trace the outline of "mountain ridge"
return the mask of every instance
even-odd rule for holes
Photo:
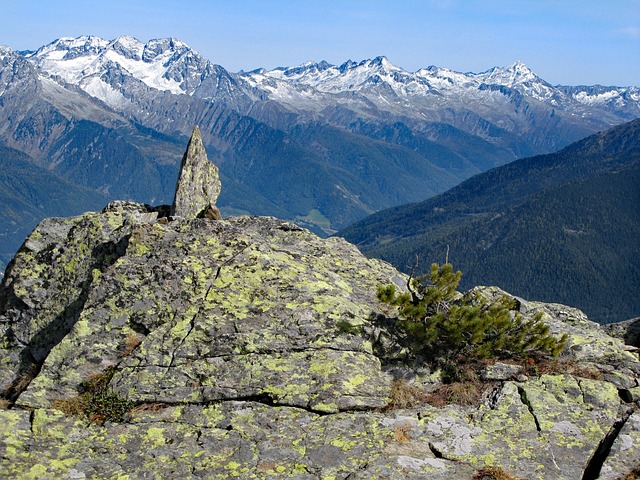
[[[82,187],[96,189],[115,198],[126,198],[145,203],[169,202],[181,154],[178,146],[198,123],[203,140],[229,188],[222,192],[219,205],[223,214],[235,212],[271,214],[300,223],[326,236],[373,212],[438,194],[475,174],[523,157],[552,152],[588,135],[640,115],[638,87],[551,87],[521,63],[476,74],[459,73],[440,67],[429,67],[410,73],[382,57],[334,66],[321,61],[288,68],[232,73],[207,59],[176,38],[157,39],[144,43],[125,35],[112,40],[86,36],[60,39],[31,52],[16,52],[7,47],[0,52],[0,141],[27,154],[39,165]]]
[[[517,61],[506,67],[492,67],[482,73],[460,73],[441,67],[431,66],[410,72],[394,65],[385,56],[354,62],[350,60],[337,67],[325,61],[309,62],[293,67],[280,67],[270,70],[260,69],[249,72],[231,73],[207,60],[183,42],[172,38],[151,40],[145,44],[130,36],[121,36],[109,41],[89,36],[75,38],[65,37],[42,47],[26,57],[36,61],[40,69],[52,75],[61,75],[66,82],[77,84],[89,92],[93,88],[86,83],[100,73],[98,67],[105,62],[114,62],[150,87],[198,96],[197,92],[209,84],[205,82],[214,76],[219,80],[222,75],[242,89],[241,95],[255,100],[279,96],[286,99],[287,92],[277,92],[282,85],[265,83],[267,79],[311,87],[324,94],[333,92],[342,94],[380,83],[388,85],[395,94],[399,92],[414,96],[423,93],[440,95],[450,90],[471,95],[470,87],[478,91],[499,87],[512,89],[539,101],[548,101],[558,106],[571,104],[572,112],[581,113],[579,106],[593,106],[605,101],[618,103],[617,108],[628,107],[627,119],[640,114],[640,92],[637,87],[600,87],[591,91],[574,87],[552,86],[534,73],[524,63]],[[63,64],[72,59],[75,68],[79,57],[85,57],[92,68],[79,71]],[[231,105],[229,97],[212,95],[205,98],[222,100]],[[150,66],[147,70],[124,60],[133,60]],[[162,69],[156,65],[156,58],[162,59]],[[316,76],[308,75],[309,71],[316,72]]]

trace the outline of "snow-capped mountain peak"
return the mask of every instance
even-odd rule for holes
[[[358,91],[383,84],[392,90],[402,89],[402,84],[409,79],[410,74],[402,69],[394,65],[385,56],[379,56],[374,58],[356,62],[349,60],[339,66],[332,65],[325,61],[319,63],[307,62],[297,67],[277,68],[269,71],[259,70],[247,73],[252,83],[259,85],[266,82],[271,90],[275,87],[271,85],[274,80],[302,86],[310,87],[322,93],[336,93],[348,91]]]
[[[109,43],[108,47],[119,53],[126,58],[133,60],[143,60],[143,56],[145,49],[145,44],[133,37],[124,35],[118,37]]]
[[[365,65],[373,68],[378,67],[383,69],[387,71],[398,70],[402,70],[397,67],[390,62],[386,56],[378,56],[373,59],[366,61]]]
[[[166,55],[168,51],[172,54],[186,52],[184,51],[189,51],[193,52],[188,45],[181,41],[174,38],[167,38],[163,39],[154,39],[149,41],[144,47],[143,60],[147,62],[151,61],[162,55]]]
[[[154,89],[179,94],[191,94],[198,84],[193,78],[198,78],[211,64],[181,41],[174,38],[154,39],[144,43],[133,37],[122,35],[111,41],[92,36],[83,36],[75,38],[66,37],[59,39],[29,55],[46,74],[60,78],[67,83],[79,86],[91,95],[101,99],[111,106],[121,106],[124,99],[120,91],[121,85],[113,77],[131,78],[141,82]]]
[[[326,70],[334,66],[323,60],[318,63],[313,61],[309,61],[295,67],[279,67],[269,72],[264,69],[255,70],[249,73],[269,73],[272,77],[286,79],[292,81],[300,81],[305,78],[314,77]]]
[[[70,37],[62,37],[47,45],[42,47],[30,56],[38,58],[45,58],[51,60],[70,60],[81,56],[94,55],[98,53],[108,46],[109,42],[98,37],[85,35],[76,38]]]
[[[556,106],[559,102],[563,102],[567,100],[566,96],[560,91],[545,81],[537,75],[526,65],[522,62],[518,61],[506,67],[494,67],[480,74],[475,75],[477,79],[481,82],[482,86],[494,86],[505,87],[509,89],[514,90],[540,101],[548,102],[552,105]]]
[[[495,67],[484,73],[484,83],[501,85],[509,87],[513,87],[517,85],[522,84],[542,81],[528,66],[521,62],[518,61],[504,68]]]
[[[0,45],[0,60],[7,56],[11,55],[14,53],[12,49],[8,46],[4,45]]]

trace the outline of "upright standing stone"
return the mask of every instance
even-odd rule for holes
[[[187,149],[183,157],[172,209],[172,215],[188,218],[204,217],[208,218],[219,219],[220,215],[215,205],[221,189],[221,184],[217,167],[208,158],[202,140],[198,126],[196,125],[188,144]]]

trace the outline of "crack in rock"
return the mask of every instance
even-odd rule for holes
[[[442,452],[436,448],[434,444],[430,442],[429,441],[428,446],[430,450],[436,458],[441,459],[445,458]]]
[[[620,432],[633,412],[632,409],[626,413],[621,418],[617,419],[607,433],[600,442],[586,466],[582,479],[583,480],[595,480],[599,478],[602,467],[609,455],[612,447]]]
[[[527,397],[526,392],[524,388],[518,385],[518,392],[520,396],[522,403],[526,406],[532,417],[535,423],[536,429],[539,433],[543,431],[542,430],[539,421],[534,411],[533,407]]]

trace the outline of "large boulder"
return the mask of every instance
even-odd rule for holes
[[[376,286],[398,275],[389,265],[362,257],[354,247],[340,239],[323,240],[294,225],[271,218],[235,218],[225,222],[196,219],[177,222],[136,223],[134,215],[108,212],[43,223],[29,238],[7,275],[5,283],[5,322],[8,340],[3,387],[16,380],[8,372],[24,373],[24,358],[32,359],[40,371],[17,400],[20,406],[50,407],[54,401],[74,395],[84,381],[110,367],[118,367],[111,384],[116,392],[138,403],[151,402],[205,404],[220,400],[261,399],[272,404],[294,406],[320,412],[382,407],[387,403],[389,384],[367,339],[345,332],[345,324],[360,326],[379,313],[373,298]]]

